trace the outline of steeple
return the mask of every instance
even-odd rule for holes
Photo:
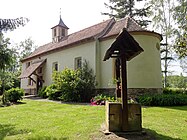
[[[59,23],[55,26],[51,28],[52,30],[52,41],[55,42],[60,42],[63,38],[64,37],[68,35],[68,29],[70,29],[66,26],[61,17],[61,10],[60,13],[60,18]]]
[[[61,16],[60,14],[60,18],[58,26],[60,26],[64,28],[69,29],[64,23],[61,17]]]

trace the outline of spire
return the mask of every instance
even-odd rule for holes
[[[68,29],[69,29],[64,23],[61,17],[61,7],[60,9],[60,18],[59,23],[55,26],[51,28],[52,30],[52,38],[53,42],[60,42],[64,37],[68,35]]]
[[[69,29],[64,23],[61,17],[61,7],[60,9],[60,17],[59,24],[58,25],[63,27],[67,29]]]

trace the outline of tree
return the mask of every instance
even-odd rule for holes
[[[173,16],[178,26],[177,27],[175,30],[176,37],[175,41],[175,45],[174,48],[176,53],[178,54],[180,61],[181,68],[182,68],[184,73],[187,73],[187,0],[177,0],[178,2],[178,4],[174,9],[175,12]]]
[[[6,39],[4,40],[2,31],[6,31],[10,30],[11,31],[19,27],[20,26],[24,26],[29,20],[27,18],[19,17],[21,18],[11,19],[0,19],[0,63],[1,61],[0,66],[0,70],[3,70],[3,72],[6,68],[6,66],[9,66],[12,60],[12,57],[11,57],[13,53],[12,53],[14,50],[11,51],[7,46],[10,44],[9,41],[9,39]]]
[[[22,59],[30,55],[37,47],[34,43],[34,41],[30,38],[29,38],[25,39],[25,40],[20,42],[17,46],[18,51],[20,52],[19,57],[20,55],[20,59]]]
[[[3,35],[4,34],[0,33],[0,63],[1,61],[0,66],[0,70],[4,71],[9,65],[10,67],[11,61],[12,63],[12,59],[11,55],[12,57],[12,52],[8,47],[9,43],[10,45],[9,39],[4,39]]]
[[[161,33],[163,36],[163,43],[161,43],[161,59],[163,63],[163,70],[162,70],[164,74],[164,87],[167,87],[167,76],[169,71],[168,70],[169,64],[173,59],[171,51],[172,51],[171,37],[172,37],[173,30],[171,20],[172,22],[172,18],[173,12],[172,14],[173,7],[173,3],[170,1],[172,0],[151,0],[146,4],[151,5],[151,9],[152,13],[151,14],[153,25],[156,29],[161,31]]]
[[[0,19],[0,63],[1,61],[0,65],[1,85],[3,96],[3,103],[7,102],[6,101],[4,97],[6,96],[4,96],[5,84],[5,80],[7,79],[6,75],[6,71],[12,63],[13,62],[12,58],[14,57],[12,57],[13,51],[7,47],[10,43],[9,44],[9,39],[4,39],[3,37],[3,33],[1,32],[10,30],[11,31],[19,27],[20,26],[24,26],[27,21],[28,23],[28,19],[26,18],[20,17],[22,18],[12,19]]]
[[[187,0],[177,0],[178,2],[178,4],[174,9],[175,12],[173,16],[178,26],[175,30],[176,37],[176,41],[175,50],[178,55],[179,55],[179,59],[181,59],[187,56]]]
[[[180,65],[183,71],[183,72],[187,74],[187,57],[186,57],[182,59],[180,59]]]
[[[185,89],[186,87],[186,83],[187,77],[184,77],[181,73],[180,77],[179,75],[174,75],[168,76],[168,87],[173,88],[181,88]]]
[[[110,17],[114,17],[118,19],[124,18],[126,16],[130,16],[130,17],[135,19],[137,23],[138,23],[142,26],[146,27],[149,23],[150,21],[146,19],[150,13],[149,8],[151,7],[149,6],[145,7],[144,5],[145,8],[135,8],[135,2],[139,2],[144,0],[109,0],[109,3],[111,4],[104,3],[107,8],[109,8],[110,12],[111,13],[107,13],[105,12],[101,14],[106,15],[108,15]]]
[[[11,49],[8,48],[8,46],[10,43],[9,44],[9,39],[4,39],[3,35],[4,34],[0,33],[0,63],[1,61],[0,66],[0,74],[1,88],[1,92],[4,94],[6,79],[6,69],[9,68],[10,64],[11,66],[12,60],[12,53]]]
[[[27,18],[21,17],[20,18],[12,19],[0,19],[0,32],[5,31],[11,30],[11,31],[19,27],[20,26],[24,26],[29,20]]]

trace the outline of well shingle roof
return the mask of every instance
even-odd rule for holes
[[[84,42],[85,41],[89,41],[97,37],[98,38],[105,38],[119,34],[123,28],[126,28],[127,31],[144,31],[144,29],[135,22],[132,18],[128,17],[127,17],[117,21],[113,20],[115,19],[110,19],[102,22],[98,24],[92,26],[79,31],[71,34],[63,38],[61,42],[53,43],[52,42],[39,47],[29,56],[28,57],[23,59],[22,62],[32,58],[35,57],[60,49],[70,46],[71,46],[76,43]]]

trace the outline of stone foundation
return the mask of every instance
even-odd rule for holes
[[[149,94],[160,94],[164,91],[163,90],[162,88],[128,88],[128,96],[132,98],[135,98],[140,95]],[[96,90],[95,94],[98,95],[96,94],[101,94],[115,96],[115,88],[99,88],[101,89],[96,89]]]

